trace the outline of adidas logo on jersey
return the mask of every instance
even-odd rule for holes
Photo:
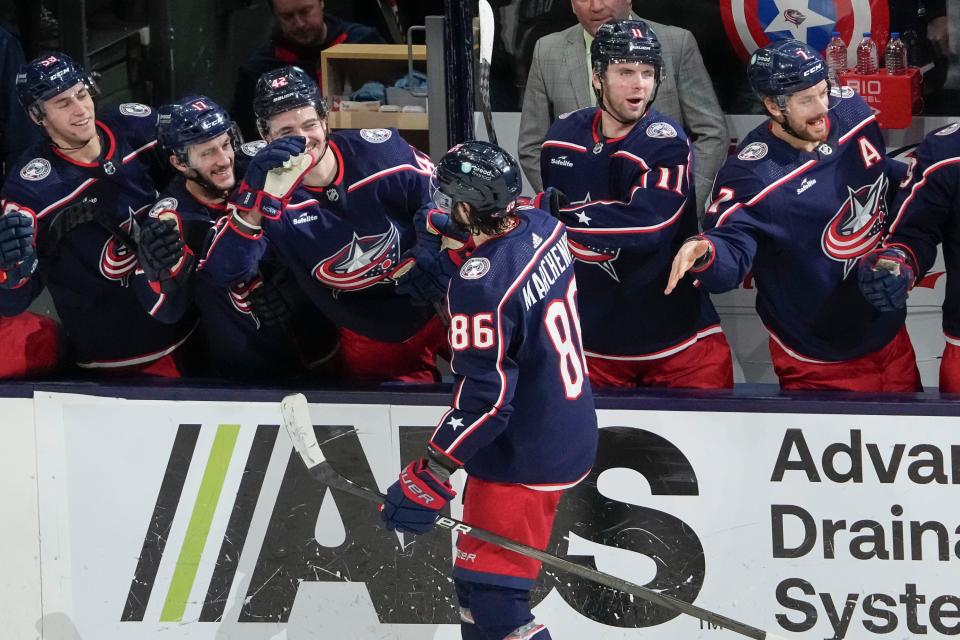
[[[812,187],[817,183],[817,179],[813,179],[803,178],[801,185],[795,192],[799,195],[803,193],[807,190]]]
[[[573,163],[569,160],[567,156],[558,156],[560,157],[550,159],[550,163],[553,165],[560,166],[568,168],[573,168]]]
[[[535,233],[532,234],[533,244],[533,248],[537,248],[542,244],[543,240],[540,236]]]
[[[307,215],[303,215],[297,218],[292,221],[294,225],[297,225],[315,221],[319,218],[315,215]]]

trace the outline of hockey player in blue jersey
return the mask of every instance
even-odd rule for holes
[[[960,206],[960,123],[953,123],[930,133],[911,155],[909,172],[898,195],[895,218],[884,246],[876,249],[863,259],[859,272],[861,288],[867,298],[881,311],[900,315],[906,304],[908,291],[933,268],[937,253],[937,246],[942,244],[947,279],[942,318],[945,345],[941,361],[939,386],[941,392],[960,393],[960,253],[960,230],[957,226]]]
[[[645,386],[700,388],[728,388],[733,386],[732,358],[717,315],[706,293],[685,280],[670,297],[663,294],[673,255],[686,238],[698,232],[691,147],[681,125],[652,108],[664,69],[660,44],[654,31],[643,20],[620,20],[601,25],[591,45],[592,83],[598,106],[562,115],[551,127],[541,150],[541,175],[549,196],[551,188],[563,193],[568,201],[556,213],[568,228],[569,242],[575,259],[586,353],[592,385],[624,387]],[[631,322],[610,322],[623,313],[631,317]]]
[[[13,235],[20,239],[19,255],[5,254],[0,279],[0,314],[14,315],[24,311],[45,286],[49,288],[66,335],[72,359],[81,368],[96,372],[145,373],[176,377],[180,373],[172,355],[194,327],[188,321],[170,325],[156,321],[141,306],[130,283],[137,266],[134,217],[154,203],[157,188],[165,185],[170,169],[156,151],[156,114],[148,106],[128,102],[96,116],[93,99],[96,88],[85,70],[64,54],[51,52],[23,66],[16,82],[20,102],[47,137],[22,157],[3,187],[5,206],[0,222],[0,244]]]
[[[749,68],[750,81],[771,119],[748,134],[718,174],[706,214],[704,235],[689,238],[676,255],[666,292],[672,291],[688,270],[711,293],[735,289],[752,269],[757,290],[757,311],[770,334],[770,348],[774,367],[783,389],[832,389],[870,391],[915,391],[921,387],[914,352],[904,325],[905,312],[880,313],[860,293],[856,270],[859,259],[878,245],[889,224],[886,200],[892,169],[888,164],[883,140],[873,112],[853,90],[828,87],[826,64],[817,52],[800,41],[782,40],[753,53]]]
[[[230,284],[249,278],[268,242],[322,313],[338,326],[340,341],[339,363],[347,379],[362,382],[391,380],[418,382],[439,381],[434,357],[445,345],[443,325],[430,301],[442,297],[449,274],[428,272],[407,253],[415,248],[417,223],[422,229],[430,203],[429,182],[433,167],[430,160],[415,150],[392,129],[327,132],[326,108],[315,82],[296,66],[265,73],[259,81],[255,108],[261,133],[269,144],[253,160],[231,201],[236,210],[214,240],[203,267],[220,283]]]
[[[318,313],[283,267],[268,252],[253,278],[230,287],[216,285],[197,264],[196,256],[202,256],[216,224],[226,224],[226,197],[236,184],[235,165],[247,163],[265,143],[259,141],[243,144],[236,128],[226,111],[206,96],[190,95],[160,108],[157,136],[164,153],[178,174],[140,225],[139,262],[150,286],[137,289],[150,314],[167,323],[199,314],[203,339],[195,342],[203,374],[246,380],[280,379],[317,373],[336,353],[336,337],[333,327]]]
[[[449,340],[453,355],[451,365],[456,378],[453,401],[429,441],[425,457],[408,465],[388,491],[381,515],[387,528],[418,534],[429,531],[441,509],[456,495],[448,480],[451,473],[463,467],[467,473],[463,521],[541,549],[547,546],[561,490],[577,484],[591,469],[596,452],[597,422],[581,341],[573,263],[564,225],[537,208],[516,206],[521,184],[519,164],[500,148],[486,142],[468,142],[452,148],[437,164],[435,203],[471,232],[474,246],[450,283],[446,301],[450,315]],[[460,605],[462,637],[466,640],[549,639],[549,630],[534,620],[528,598],[541,563],[462,534],[458,537],[454,579]]]

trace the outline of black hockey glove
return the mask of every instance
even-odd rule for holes
[[[190,276],[194,261],[194,255],[184,241],[179,216],[171,211],[163,211],[159,217],[149,216],[141,224],[139,236],[138,255],[139,263],[152,288],[161,292],[170,292],[177,279]]]
[[[437,209],[423,208],[414,215],[414,223],[418,244],[432,247],[439,252],[441,248],[457,250],[461,249],[467,244],[471,237],[470,233],[459,224],[449,215]]]
[[[862,257],[859,265],[858,276],[860,289],[865,299],[881,312],[897,311],[905,308],[909,291],[915,280],[915,272],[905,251],[892,247],[888,247],[875,250]]]
[[[554,217],[563,221],[561,214],[561,208],[566,208],[569,204],[569,200],[563,192],[553,187],[548,187],[543,191],[537,193],[531,201],[531,205],[548,212]]]
[[[34,216],[17,210],[13,210],[0,217],[0,288],[7,289],[14,289],[24,284],[35,271],[38,263],[35,244],[35,225]]]
[[[262,148],[248,164],[243,180],[231,195],[229,200],[241,211],[256,210],[269,219],[278,219],[291,194],[314,164],[311,156],[305,152],[306,140],[303,136],[288,136],[276,140]]]
[[[404,254],[398,273],[403,273],[396,277],[398,292],[409,296],[415,304],[424,305],[432,304],[444,299],[451,279],[457,272],[457,267],[444,250],[437,252],[428,247],[418,245]]]
[[[293,316],[293,309],[287,300],[282,294],[282,287],[286,285],[285,277],[275,273],[268,281],[262,278],[251,287],[248,299],[252,311],[262,327],[284,328],[288,326]]]

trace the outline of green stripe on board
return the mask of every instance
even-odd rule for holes
[[[191,590],[195,580],[204,546],[208,535],[239,431],[239,424],[221,424],[218,428],[204,473],[181,550],[160,617],[161,622],[179,622],[183,617]]]

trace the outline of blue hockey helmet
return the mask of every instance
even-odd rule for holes
[[[749,81],[756,94],[761,97],[786,97],[794,93],[810,88],[828,79],[828,68],[820,53],[805,43],[797,40],[790,39],[777,41],[754,52],[749,63],[748,72]]]
[[[520,168],[516,160],[507,152],[498,146],[488,142],[473,140],[454,146],[438,161],[434,174],[434,200],[441,209],[451,212],[456,203],[463,202],[471,206],[475,222],[489,225],[492,218],[503,218],[513,209],[509,206],[519,197],[522,187]]]
[[[49,52],[43,54],[34,60],[21,65],[15,81],[19,102],[25,109],[39,120],[44,117],[43,103],[80,83],[84,84],[91,95],[95,96],[98,92],[96,85],[89,73],[69,56],[60,52]]]
[[[267,72],[260,76],[257,83],[253,107],[259,131],[264,138],[269,130],[268,121],[274,115],[306,106],[313,106],[321,118],[326,117],[327,109],[326,104],[315,81],[298,66],[287,66]]]
[[[594,71],[601,73],[612,63],[621,62],[639,62],[649,64],[655,68],[657,83],[661,78],[663,66],[662,49],[656,34],[646,21],[629,19],[627,20],[614,20],[601,25],[597,31],[590,48],[592,66]]]
[[[241,142],[238,129],[226,111],[211,99],[202,95],[188,95],[175,102],[161,106],[158,110],[158,121],[157,136],[159,144],[169,152],[175,154],[182,163],[187,164],[187,149],[191,145],[207,141],[228,132],[235,150]]]

